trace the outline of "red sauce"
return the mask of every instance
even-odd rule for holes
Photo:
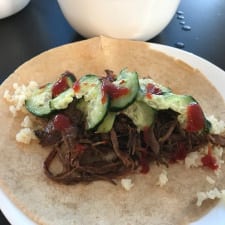
[[[204,156],[201,159],[201,163],[202,161],[203,166],[207,167],[213,170],[214,170],[218,169],[218,165],[216,159],[212,154],[212,150],[210,145],[208,148],[208,154]]]
[[[139,160],[140,169],[140,173],[146,174],[148,173],[150,169],[149,164],[149,160],[148,160],[146,151],[143,151],[141,155],[141,158]]]
[[[75,145],[75,147],[76,151],[80,153],[82,153],[86,148],[86,146],[82,144],[78,143]]]
[[[150,145],[149,142],[150,138],[151,140],[150,131],[150,127],[144,127],[143,130],[143,138],[146,145],[149,146]]]
[[[129,93],[129,89],[125,87],[118,87],[108,80],[107,79],[103,79],[102,82],[102,91],[103,95],[102,99],[102,103],[105,103],[106,99],[106,95],[108,94],[112,99],[118,98]],[[125,81],[124,82],[121,81],[123,84]]]
[[[146,94],[147,98],[151,98],[150,99],[152,98],[152,94],[159,95],[163,94],[162,93],[161,89],[157,87],[153,84],[152,83],[148,83],[146,86]]]
[[[75,92],[79,92],[80,88],[80,84],[79,81],[76,81],[73,86],[73,88]]]
[[[62,114],[58,114],[54,117],[53,122],[53,124],[55,129],[61,131],[63,131],[71,126],[71,122],[69,118],[66,116]]]
[[[180,160],[184,160],[186,158],[187,154],[187,150],[184,144],[183,143],[179,143],[177,144],[177,148],[174,153],[174,154],[170,160],[171,163],[175,163]]]
[[[203,129],[205,125],[205,120],[203,112],[199,104],[195,103],[191,103],[187,108],[187,121],[186,130],[190,132],[195,132],[199,131]]]
[[[67,81],[67,78],[64,76],[55,83],[52,88],[52,93],[53,97],[56,97],[57,96],[64,91],[69,88]]]
[[[141,164],[141,168],[140,173],[145,174],[147,174],[149,171],[150,170],[149,163],[147,160],[142,160],[140,166]]]

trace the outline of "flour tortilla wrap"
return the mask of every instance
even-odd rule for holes
[[[207,191],[213,186],[205,181],[208,174],[217,181],[217,187],[222,189],[225,178],[225,167],[223,166],[221,175],[216,178],[213,171],[200,168],[186,169],[184,165],[176,164],[169,165],[168,173],[169,182],[163,187],[157,186],[158,177],[163,169],[153,164],[148,175],[139,174],[130,176],[135,185],[128,193],[119,185],[113,185],[109,182],[99,181],[88,184],[80,184],[68,186],[55,183],[47,178],[43,172],[42,163],[50,150],[44,149],[35,141],[28,145],[16,143],[15,134],[21,129],[20,124],[24,115],[20,114],[14,118],[9,112],[9,105],[4,99],[0,97],[0,122],[1,126],[0,133],[0,186],[10,198],[24,213],[38,224],[51,225],[145,225],[178,225],[186,224],[199,218],[215,205],[215,201],[206,201],[201,208],[196,206],[196,192],[201,191]],[[150,76],[157,82],[169,87],[176,93],[189,94],[194,96],[199,102],[207,115],[213,114],[221,119],[225,120],[224,107],[224,100],[215,89],[201,73],[182,62],[152,49],[150,44],[139,42],[123,40],[118,40],[102,37],[98,37],[59,47],[43,53],[27,62],[17,69],[0,87],[1,97],[6,89],[12,90],[12,83],[27,84],[31,80],[37,81],[40,85],[56,80],[60,74],[67,70],[71,71],[78,77],[89,73],[103,75],[105,69],[110,69],[117,73],[123,68],[127,67],[131,71],[135,71],[144,76]]]

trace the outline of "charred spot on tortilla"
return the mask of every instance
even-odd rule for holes
[[[105,180],[113,183],[116,178],[135,173],[148,173],[151,163],[163,164],[167,166],[172,163],[185,159],[188,154],[199,149],[204,146],[218,145],[225,146],[225,136],[210,133],[211,123],[207,119],[199,103],[190,95],[174,94],[172,90],[148,78],[139,78],[137,72],[133,72],[123,69],[117,76],[112,70],[105,70],[105,76],[99,76],[92,74],[85,75],[79,79],[73,78],[68,80],[68,76],[62,76],[55,82],[43,86],[31,95],[26,101],[26,108],[33,114],[40,117],[44,116],[48,118],[47,124],[42,128],[34,131],[42,146],[52,146],[52,150],[44,162],[45,174],[51,179],[57,182],[67,184],[74,184],[80,182],[89,182],[97,180]],[[214,170],[219,168],[209,150],[208,155],[202,158],[202,165]],[[52,171],[51,166],[57,160],[63,166],[57,171]]]

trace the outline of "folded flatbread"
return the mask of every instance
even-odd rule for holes
[[[93,225],[176,225],[187,224],[197,219],[203,215],[217,203],[207,200],[202,207],[196,207],[196,192],[201,191],[206,191],[212,188],[212,184],[206,183],[206,175],[215,178],[217,188],[224,188],[225,172],[224,165],[218,178],[212,171],[200,168],[186,169],[183,164],[172,164],[168,169],[168,182],[163,188],[156,185],[160,173],[163,169],[154,164],[147,175],[134,175],[130,176],[135,185],[128,193],[119,185],[113,185],[107,182],[99,181],[88,184],[66,185],[54,183],[43,174],[43,162],[49,151],[44,149],[35,141],[30,146],[17,143],[15,137],[20,128],[23,114],[13,117],[9,112],[9,105],[0,97],[0,187],[25,214],[38,224],[51,225],[82,225],[86,224]],[[109,69],[118,73],[121,69],[126,67],[131,71],[135,71],[144,76],[150,76],[157,82],[172,89],[176,93],[189,94],[194,96],[208,116],[212,114],[221,119],[225,120],[225,106],[223,98],[203,75],[197,70],[192,68],[183,62],[170,57],[151,48],[151,44],[141,42],[122,40],[118,40],[102,37],[98,37],[62,46],[43,53],[20,66],[0,87],[0,93],[2,97],[5,89],[11,90],[13,83],[26,84],[32,79],[40,84],[55,81],[60,74],[67,70],[71,71],[78,77],[89,73],[102,75],[105,69]]]

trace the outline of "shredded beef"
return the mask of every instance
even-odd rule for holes
[[[177,113],[169,110],[158,112],[156,120],[151,127],[147,128],[140,132],[133,123],[126,115],[120,114],[117,116],[112,129],[109,133],[98,133],[86,130],[84,116],[74,105],[77,102],[73,102],[68,108],[61,113],[69,117],[72,122],[70,127],[60,132],[55,130],[51,117],[46,126],[42,129],[35,132],[40,141],[40,144],[44,146],[52,146],[52,150],[49,154],[44,163],[44,169],[47,176],[51,179],[57,182],[67,184],[72,184],[80,182],[90,182],[96,180],[106,180],[114,183],[114,179],[124,175],[134,173],[138,171],[143,172],[148,170],[149,163],[153,162],[166,164],[184,159],[189,152],[195,151],[210,141],[214,144],[219,144],[225,147],[225,138],[218,135],[213,135],[202,132],[201,134],[197,133],[189,133],[182,129],[177,119]],[[63,168],[55,171],[51,168],[55,162],[59,162]],[[113,74],[108,70],[108,77],[112,80]]]
[[[35,135],[39,138],[41,146],[45,146],[53,145],[60,141],[62,136],[61,133],[59,131],[55,130],[53,124],[52,120],[50,120],[43,130],[37,130],[35,131]]]
[[[169,110],[163,111],[158,112],[153,128],[153,132],[155,136],[155,142],[157,139],[159,146],[158,160],[169,161],[175,161],[184,159],[189,152],[195,151],[208,142],[207,136],[203,131],[201,134],[192,132],[188,132],[181,128],[179,123],[177,120],[177,113]]]
[[[214,134],[208,134],[208,137],[209,141],[213,143],[214,144],[219,145],[223,147],[225,147],[225,137],[220,135]]]

